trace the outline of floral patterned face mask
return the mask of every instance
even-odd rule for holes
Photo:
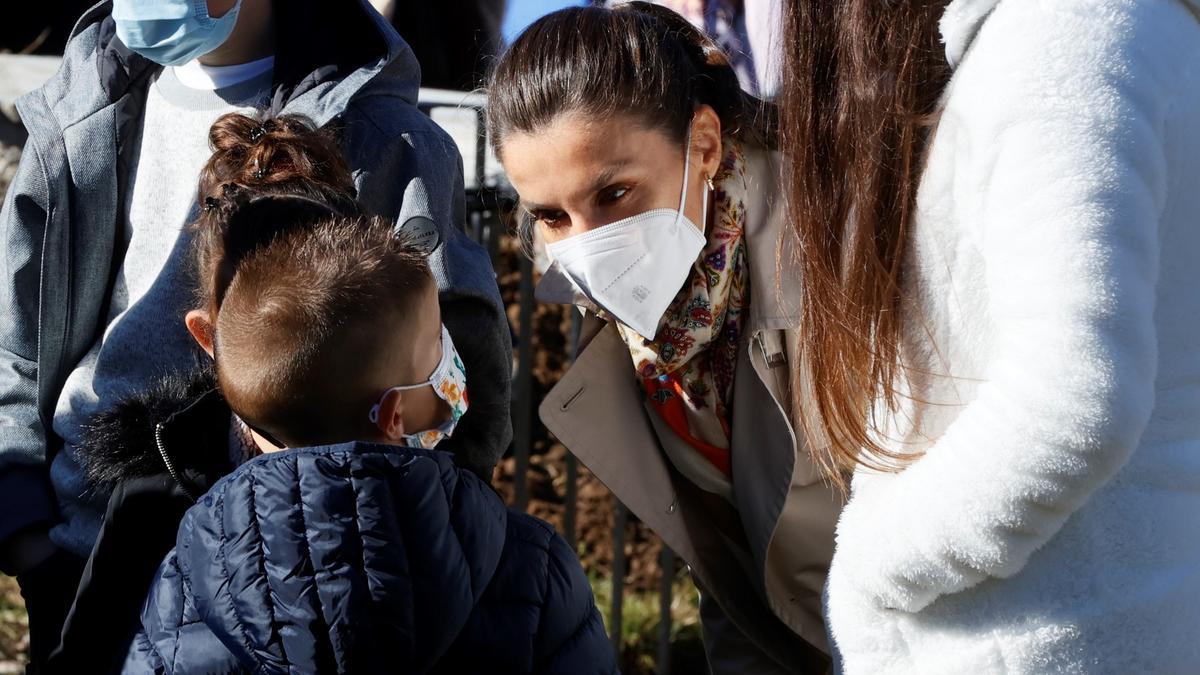
[[[451,435],[458,422],[468,409],[468,402],[465,367],[453,344],[449,333],[443,324],[441,338],[442,356],[438,365],[428,380],[420,383],[393,387],[383,394],[380,403],[373,406],[368,416],[372,423],[378,423],[382,400],[389,392],[412,390],[428,386],[432,387],[436,395],[447,403],[452,411],[449,419],[434,429],[412,434],[405,434],[402,438],[402,442],[405,446],[432,449],[443,440]]]

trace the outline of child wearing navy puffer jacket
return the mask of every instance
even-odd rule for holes
[[[464,367],[440,318],[436,286],[423,250],[395,235],[389,222],[365,216],[320,173],[341,167],[333,146],[300,119],[278,118],[264,124],[232,114],[213,126],[215,153],[201,178],[203,212],[195,228],[203,309],[188,313],[187,327],[213,361],[204,378],[167,384],[108,413],[93,424],[87,467],[94,480],[131,486],[146,480],[197,500],[183,516],[172,548],[153,577],[123,673],[614,673],[613,654],[579,560],[545,522],[507,508],[488,485],[435,446],[451,433],[469,404]],[[136,498],[124,505],[113,503],[89,568],[105,569],[103,549],[133,532],[148,509]],[[214,481],[211,420],[233,417],[228,464],[240,467]]]

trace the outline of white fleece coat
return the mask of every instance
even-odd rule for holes
[[[898,475],[859,471],[840,523],[828,591],[831,628],[849,673],[954,673],[1200,673],[1200,19],[1200,0],[954,0],[940,24],[954,72],[922,182],[906,281],[909,298],[903,348],[911,396],[891,418],[886,443],[925,454]]]

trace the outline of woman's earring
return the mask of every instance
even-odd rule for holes
[[[706,177],[706,182],[707,186],[710,191],[715,191],[715,187],[712,175]]]

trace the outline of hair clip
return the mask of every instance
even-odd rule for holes
[[[261,167],[254,172],[253,176],[256,180],[260,180],[264,179],[267,175],[267,170],[265,167]]]
[[[267,134],[276,130],[277,125],[274,119],[267,119],[254,128],[249,133],[249,139],[251,143],[256,143]]]
[[[220,203],[218,199],[210,196],[205,198],[203,202],[203,210],[207,212],[215,209],[219,207]]]

